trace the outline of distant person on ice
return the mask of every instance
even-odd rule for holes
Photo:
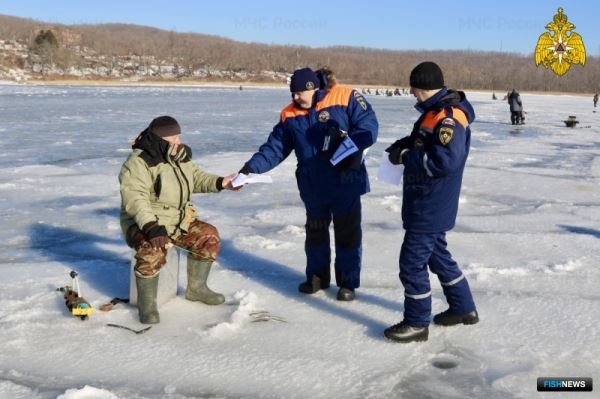
[[[512,89],[512,92],[508,93],[507,100],[509,104],[511,115],[511,121],[512,125],[524,124],[523,109],[522,103],[520,95],[516,89]]]
[[[593,98],[594,108],[596,108],[598,103],[599,98],[599,94],[597,93],[596,93]]]
[[[212,263],[220,251],[220,237],[215,227],[196,218],[197,213],[191,201],[191,193],[220,192],[223,188],[233,190],[231,182],[233,176],[221,177],[203,171],[193,162],[191,149],[180,142],[181,129],[176,120],[169,116],[162,116],[154,119],[150,124],[136,139],[132,147],[134,151],[124,163],[119,174],[120,190],[122,200],[120,223],[128,245],[136,250],[134,271],[138,293],[138,304],[140,323],[153,324],[160,321],[156,300],[160,269],[166,264],[167,244],[171,242],[192,252],[188,254],[187,267],[188,282],[185,299],[216,305],[224,302],[224,296],[210,290],[206,284]]]
[[[361,94],[351,88],[338,85],[331,71],[322,69],[318,74],[307,67],[295,71],[291,78],[290,89],[293,101],[282,110],[278,122],[266,141],[241,169],[241,173],[264,173],[276,167],[294,151],[297,159],[296,177],[300,195],[306,209],[306,239],[305,243],[306,263],[306,282],[301,283],[298,288],[301,293],[310,294],[329,287],[331,262],[329,227],[333,219],[335,238],[335,277],[338,287],[337,300],[350,301],[355,298],[355,290],[360,284],[361,257],[362,253],[361,207],[360,195],[369,192],[369,181],[363,159],[363,152],[376,142],[378,131],[378,123],[373,109]],[[346,148],[352,150],[353,145],[356,151],[334,166],[331,161]]]
[[[410,76],[410,91],[417,99],[416,109],[422,114],[416,122],[410,135],[397,141],[388,148],[390,163],[404,165],[402,215],[405,232],[399,259],[400,279],[404,288],[404,317],[401,322],[386,329],[384,333],[387,338],[399,342],[424,341],[428,339],[428,328],[431,317],[431,291],[428,268],[438,276],[450,308],[435,316],[433,322],[440,325],[474,324],[478,322],[478,316],[467,280],[447,249],[446,232],[454,228],[457,212],[463,172],[469,151],[470,141],[470,125],[475,117],[473,109],[463,92],[445,89],[443,74],[438,65],[432,62],[423,62],[413,69]]]

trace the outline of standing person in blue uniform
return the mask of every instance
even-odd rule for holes
[[[392,164],[404,164],[402,217],[405,234],[399,261],[400,271],[399,275],[405,292],[404,318],[401,322],[386,329],[384,333],[387,338],[399,342],[424,341],[428,339],[428,328],[431,316],[431,290],[427,265],[438,277],[449,305],[449,309],[435,316],[432,322],[439,325],[474,324],[478,322],[478,315],[467,280],[447,249],[446,232],[454,228],[456,217],[463,173],[470,146],[470,125],[475,117],[474,111],[463,92],[451,90],[444,87],[443,73],[437,64],[424,61],[413,69],[410,76],[410,91],[417,99],[416,109],[422,114],[416,122],[410,135],[397,141],[386,150]]]
[[[378,131],[378,123],[373,109],[360,93],[348,87],[338,85],[332,71],[324,69],[316,73],[309,68],[295,70],[291,78],[290,87],[293,101],[281,111],[280,118],[267,140],[245,164],[240,173],[264,173],[279,165],[294,150],[297,160],[296,177],[300,195],[306,209],[306,280],[297,287],[301,293],[310,294],[329,287],[331,278],[330,271],[331,257],[329,227],[333,220],[335,239],[335,279],[339,288],[336,299],[349,302],[355,298],[355,289],[359,287],[362,251],[361,208],[360,196],[370,190],[367,172],[363,160],[364,151],[376,142]],[[335,165],[331,162],[338,149],[350,148],[354,145],[356,151]]]

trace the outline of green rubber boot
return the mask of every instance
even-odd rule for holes
[[[156,302],[158,286],[158,275],[151,278],[143,278],[136,276],[137,294],[137,300],[140,322],[143,324],[156,324],[160,322],[160,319],[157,307],[157,302]]]
[[[188,256],[187,267],[187,271],[188,283],[185,295],[185,298],[191,301],[199,301],[209,305],[218,305],[224,303],[225,298],[222,294],[214,292],[207,287],[207,281],[213,261],[200,261]]]

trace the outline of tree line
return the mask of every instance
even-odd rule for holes
[[[395,51],[379,49],[340,46],[321,48],[291,45],[275,45],[240,42],[216,36],[192,33],[181,33],[142,26],[123,24],[73,25],[68,26],[52,24],[58,29],[69,29],[80,34],[80,45],[106,56],[153,56],[158,60],[170,60],[194,68],[206,66],[221,70],[255,72],[265,71],[290,72],[299,67],[310,66],[316,68],[327,65],[335,71],[340,81],[355,84],[397,86],[406,88],[411,69],[418,63],[425,60],[430,60],[442,65],[448,86],[464,89],[483,89],[503,92],[514,87],[520,90],[537,91],[580,92],[591,93],[600,91],[600,59],[589,56],[585,67],[574,65],[569,73],[559,78],[543,67],[536,67],[532,55],[503,52],[436,50],[409,50]],[[0,39],[29,40],[34,45],[36,26],[50,26],[33,20],[0,15]],[[77,63],[77,58],[63,52],[61,60],[63,64]]]

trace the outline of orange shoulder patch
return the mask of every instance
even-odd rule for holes
[[[465,129],[468,125],[468,120],[466,114],[461,109],[454,107],[453,108],[453,118],[456,119]]]
[[[337,85],[329,90],[323,99],[316,104],[316,110],[319,111],[325,108],[336,106],[348,106],[348,105],[353,88],[346,86]]]
[[[285,107],[281,112],[280,117],[281,122],[285,122],[286,119],[304,115],[308,115],[308,111],[306,110],[300,109],[295,106],[294,103],[291,103]]]
[[[444,109],[437,113],[430,111],[426,116],[422,122],[421,126],[432,131],[437,126],[440,121],[445,120],[456,121],[465,128],[468,126],[468,120],[466,114],[460,109],[456,107],[452,107],[452,119],[448,117],[447,113]]]

